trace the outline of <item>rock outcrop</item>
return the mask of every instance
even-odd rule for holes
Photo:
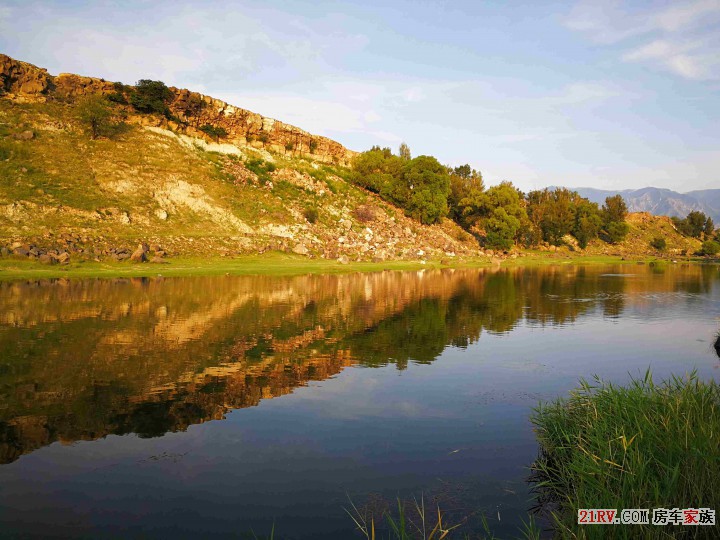
[[[206,126],[223,129],[226,134],[222,141],[240,146],[249,146],[285,154],[310,157],[317,161],[342,165],[347,165],[357,153],[328,138],[311,134],[299,128],[190,90],[171,87],[173,98],[169,106],[170,112],[177,121],[150,115],[131,115],[130,120],[139,123],[171,128],[177,132],[206,137],[200,128]],[[0,54],[0,93],[12,95],[22,100],[33,99],[41,100],[52,99],[72,100],[87,94],[112,94],[118,91],[115,83],[101,79],[70,74],[51,75],[44,69]],[[133,112],[131,107],[127,106],[129,112]]]

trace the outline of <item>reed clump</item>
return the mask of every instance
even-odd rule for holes
[[[649,525],[620,525],[616,526],[578,525],[578,508],[625,509],[648,508],[652,522],[652,508],[720,508],[720,388],[716,381],[700,381],[695,372],[683,377],[673,377],[656,385],[649,370],[643,378],[633,379],[627,386],[621,387],[595,378],[593,382],[582,380],[579,387],[567,398],[538,406],[531,417],[540,445],[540,454],[532,468],[539,508],[549,515],[559,538],[709,538],[717,534],[717,526]]]

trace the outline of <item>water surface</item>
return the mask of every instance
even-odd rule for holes
[[[543,268],[389,272],[333,276],[78,280],[0,283],[0,537],[147,538],[241,537],[251,529],[266,534],[275,522],[276,538],[333,539],[354,537],[352,523],[343,511],[348,495],[358,504],[378,511],[395,497],[425,496],[441,503],[454,518],[484,511],[498,535],[514,535],[530,504],[526,478],[538,448],[527,416],[538,401],[564,395],[582,378],[595,374],[620,383],[650,367],[657,378],[697,370],[702,378],[718,377],[718,361],[711,344],[720,326],[720,273],[717,266],[643,265],[583,267],[565,265]]]

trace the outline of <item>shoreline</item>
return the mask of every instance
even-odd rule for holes
[[[426,269],[505,268],[562,265],[631,264],[673,264],[718,262],[700,258],[667,259],[644,255],[626,257],[602,255],[556,256],[546,253],[523,252],[517,259],[494,260],[485,257],[431,260],[399,260],[379,262],[352,262],[342,264],[334,260],[315,259],[278,252],[259,255],[248,255],[231,258],[219,257],[177,257],[165,259],[162,264],[86,260],[72,261],[68,264],[47,266],[36,261],[11,258],[0,259],[0,281],[11,281],[27,279],[151,277],[193,277],[227,275],[249,275],[290,276],[308,274],[332,274],[362,272],[397,271],[409,271]]]

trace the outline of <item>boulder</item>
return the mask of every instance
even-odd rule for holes
[[[307,255],[309,251],[307,247],[303,244],[302,243],[298,243],[292,250],[294,254],[295,253],[301,255]]]
[[[3,257],[7,257],[9,253],[9,251],[6,247],[2,247],[1,249],[0,247],[0,256]]]
[[[43,254],[39,256],[38,260],[41,264],[52,265],[56,264],[57,260],[51,255],[47,254]]]
[[[720,357],[720,333],[719,333],[715,342],[714,345],[715,350],[718,356]]]
[[[56,260],[61,264],[68,264],[70,260],[70,256],[68,252],[63,251],[56,256]]]
[[[35,136],[33,131],[31,130],[27,130],[17,133],[12,136],[17,140],[32,140]],[[27,173],[27,170],[23,171]]]
[[[148,250],[144,244],[140,244],[136,250],[130,255],[130,260],[133,262],[137,262],[141,263],[147,261],[147,257],[146,254]]]
[[[150,263],[157,264],[169,264],[169,262],[158,256],[153,256],[149,261]]]
[[[337,259],[338,263],[345,265],[349,263],[349,260],[347,256],[346,255],[342,255]]]

